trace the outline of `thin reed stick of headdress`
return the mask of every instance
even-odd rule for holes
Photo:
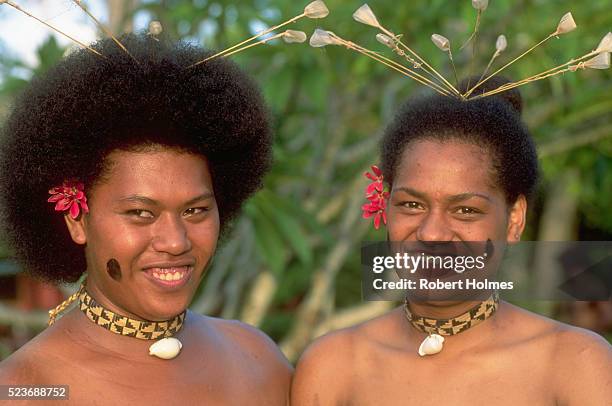
[[[482,11],[478,9],[474,30],[471,34],[470,36],[459,49],[460,51],[464,49],[469,43],[476,39],[478,32]]]
[[[376,28],[386,35],[411,54],[414,58],[426,68],[420,67],[425,71],[429,70],[429,73],[435,76],[453,93],[460,97],[461,96],[458,90],[452,85],[438,72],[432,67],[419,55],[413,50],[401,41],[399,36],[382,26],[371,9],[367,4],[364,4],[353,13],[353,19],[359,22]]]
[[[404,52],[404,50],[400,49],[395,40],[383,33],[376,34],[376,39],[382,44],[388,47],[396,54],[403,58],[413,66],[414,70],[411,70],[407,67],[403,65],[398,65],[410,71],[421,78],[428,83],[428,85],[435,87],[439,89],[444,89],[447,94],[449,90],[452,94],[452,89],[448,89],[442,82],[438,82],[439,79],[427,69],[423,69],[423,64],[417,61],[409,55]],[[425,74],[429,75],[431,79],[421,75],[415,69],[421,69]],[[395,63],[394,61],[390,60],[391,62]],[[383,56],[377,53],[381,57]]]
[[[457,86],[458,88],[459,82],[458,77],[451,50],[450,41],[445,37],[439,34],[433,34],[431,37],[432,41],[439,49],[448,54],[451,63],[455,78]]]
[[[460,93],[455,86],[454,86],[443,76],[414,51],[404,43],[398,39],[398,44],[413,55],[416,58],[426,67],[430,70],[430,72],[436,76],[454,93],[458,96],[462,97]]]
[[[502,34],[503,35],[499,35],[496,41],[496,49],[493,55],[489,61],[485,69],[480,77],[478,81],[481,81],[485,76],[489,70],[495,60],[507,47],[507,41],[506,37]]]
[[[523,79],[513,83],[521,83],[525,82],[526,83],[538,80],[540,80],[541,76],[545,76],[550,77],[548,73],[554,73],[554,72],[571,64],[579,62],[599,54],[599,52],[593,51],[583,56],[578,58],[574,58],[567,62],[563,64],[559,65],[555,67]]]
[[[283,32],[261,40],[255,43],[250,44],[238,49],[235,49],[234,51],[227,53],[221,56],[225,57],[229,56],[247,49],[256,46],[264,44],[275,39],[283,37],[285,35],[284,32]]]
[[[323,18],[327,16],[329,12],[323,1],[317,0],[310,3],[305,7],[304,12],[284,22],[264,30],[241,42],[188,66],[187,69],[197,66],[210,60],[230,54],[234,54],[240,51],[233,51],[236,49],[254,40],[297,21],[305,17],[316,19]],[[239,49],[242,50],[249,48],[248,46]]]
[[[98,27],[118,45],[126,54],[138,64],[140,63],[137,60],[127,49],[116,37],[109,29],[105,26],[82,4],[82,0],[72,0],[75,4],[79,6],[95,23]]]
[[[386,46],[391,49],[394,53],[403,58],[412,65],[415,70],[420,69],[432,79],[434,80],[429,83],[440,85],[446,88],[452,92],[452,89],[448,89],[443,82],[442,83],[436,75],[435,75],[428,69],[423,68],[423,63],[417,61],[403,50],[398,45],[397,41],[385,34],[381,33],[376,35],[376,39],[382,44]],[[454,95],[460,96],[458,93]],[[417,74],[416,70],[414,73]]]
[[[215,54],[193,64],[186,68],[191,68],[199,65],[213,59],[220,57],[225,56],[232,51],[237,48],[264,35],[268,34],[273,31],[283,27],[300,19],[304,17],[305,13],[295,17],[282,23],[264,30],[249,38],[229,48],[223,50]]]
[[[484,79],[479,81],[464,94],[465,97],[469,97],[477,88],[486,82],[490,79],[495,76],[520,59],[528,54],[539,46],[543,44],[555,35],[551,34],[544,39],[533,46],[514,59],[503,66],[493,73],[488,76]]]
[[[319,47],[327,45],[340,45],[360,53],[383,64],[416,81],[428,87],[445,96],[451,96],[451,94],[445,89],[421,75],[411,70],[405,66],[368,49],[346,40],[329,31],[317,29],[311,38],[310,44],[315,47]]]
[[[447,89],[443,87],[404,65],[400,64],[395,61],[384,56],[352,42],[344,39],[332,32],[328,32],[330,36],[339,41],[343,45],[349,49],[352,49],[380,62],[386,65],[424,85],[431,88],[436,91],[447,96],[452,96]]]
[[[553,37],[573,31],[576,27],[576,26],[571,13],[566,13],[561,19],[555,31],[539,42],[500,68],[496,71],[477,83],[464,94],[465,97],[469,97],[479,86],[486,82],[491,78],[497,75],[509,66],[516,62]]]
[[[474,69],[474,65],[476,58],[476,52],[478,41],[479,28],[481,20],[482,15],[488,6],[488,0],[472,0],[472,5],[477,11],[476,20],[473,33],[464,44],[460,48],[460,52],[465,47],[472,41],[472,54],[471,59],[469,65],[469,72],[468,77],[467,88],[469,88]]]
[[[509,90],[520,86],[567,72],[573,72],[579,69],[591,68],[602,69],[609,67],[609,53],[594,51],[580,57],[572,60],[548,70],[516,82],[508,83],[497,88],[473,97],[470,99],[475,99],[489,96]],[[603,56],[602,61],[594,61],[599,56]],[[587,61],[583,61],[588,58],[592,58]],[[590,60],[594,63],[589,64]],[[606,63],[606,58],[608,58]]]
[[[472,7],[477,10],[476,20],[473,32],[463,45],[460,47],[460,51],[464,49],[472,40],[476,41],[482,15],[488,6],[488,0],[472,0]],[[474,50],[476,46],[474,43]],[[471,77],[471,71],[470,74]]]
[[[0,0],[0,4],[6,4],[10,6],[29,17],[34,19],[52,30],[65,37],[82,47],[101,57],[105,58],[105,56],[91,47],[83,43],[66,33],[54,26],[39,18],[20,7],[19,5],[10,0]]]
[[[590,58],[603,54],[610,54],[612,51],[612,32],[609,32],[604,36],[596,49],[582,56],[577,58],[573,58],[565,63],[540,73],[524,79],[521,81],[530,81],[542,75],[544,75],[561,68],[584,60]]]

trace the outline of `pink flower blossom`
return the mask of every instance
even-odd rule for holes
[[[363,175],[374,182],[372,182],[366,187],[365,196],[369,203],[362,205],[362,217],[367,218],[374,217],[374,225],[375,229],[379,229],[381,221],[386,225],[387,221],[386,216],[386,203],[390,193],[384,190],[383,178],[382,171],[377,166],[373,165],[371,168],[373,173],[367,172]]]
[[[88,213],[89,211],[87,203],[87,199],[84,193],[84,186],[82,183],[73,181],[64,181],[62,186],[55,187],[48,191],[51,196],[48,198],[48,202],[55,203],[55,211],[60,211],[62,212],[69,211],[70,216],[74,219],[78,217],[82,210],[83,213]]]

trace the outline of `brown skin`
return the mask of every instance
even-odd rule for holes
[[[142,320],[166,320],[186,310],[215,251],[219,233],[219,217],[207,162],[203,157],[159,147],[143,152],[114,152],[108,157],[112,163],[109,173],[88,193],[90,212],[75,221],[67,216],[66,222],[74,242],[85,245],[88,267],[87,291],[100,303],[119,314]],[[185,324],[176,336],[184,346],[176,359],[164,360],[147,355],[152,342],[114,334],[92,323],[78,309],[74,309],[0,364],[0,382],[4,384],[66,384],[70,386],[70,403],[110,405],[129,403],[146,405],[167,404],[193,404],[222,405],[237,404],[286,405],[292,368],[270,339],[258,330],[243,323],[212,318],[188,312]],[[188,264],[192,269],[188,282],[179,289],[168,290],[151,281],[145,269],[161,264]],[[121,279],[113,278],[107,271],[107,262],[114,257],[120,265]]]
[[[606,405],[612,403],[612,346],[594,333],[555,322],[502,301],[496,314],[485,322],[455,336],[446,338],[443,351],[435,355],[422,357],[417,354],[418,347],[426,336],[408,323],[401,308],[359,325],[326,335],[309,347],[298,363],[292,386],[291,406],[364,405]],[[508,206],[502,191],[496,187],[487,152],[476,146],[455,141],[444,142],[418,141],[405,150],[393,184],[387,212],[389,238],[393,241],[503,241],[513,243],[519,240],[525,224],[526,200],[521,195],[513,205]],[[473,306],[474,302],[422,302],[410,304],[415,313],[436,318],[452,318]]]

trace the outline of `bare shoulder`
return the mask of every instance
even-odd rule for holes
[[[593,332],[584,329],[566,325],[561,325],[556,336],[556,347],[555,352],[558,356],[556,375],[559,394],[563,404],[573,405],[592,404],[612,404],[612,347],[604,338]]]
[[[51,358],[47,356],[52,350],[50,343],[38,337],[23,346],[0,363],[0,384],[38,384],[46,382],[48,366],[52,364]]]
[[[223,335],[228,342],[257,355],[258,358],[265,355],[272,361],[289,367],[289,363],[274,341],[268,337],[265,333],[253,326],[237,320],[230,320],[208,317],[207,319],[214,325],[219,333]]]
[[[353,326],[331,332],[318,338],[308,347],[299,360],[298,367],[305,370],[307,366],[317,367],[325,363],[335,365],[339,362],[348,363],[355,361],[355,355],[363,351],[367,351],[368,348],[373,349],[378,346],[385,345],[385,338],[389,337],[389,333],[396,328],[396,310],[383,315]]]
[[[609,343],[601,336],[589,330],[569,325],[529,311],[513,305],[506,304],[507,317],[508,323],[513,325],[516,331],[517,326],[521,326],[520,330],[524,331],[526,335],[532,336],[535,338],[545,338],[557,355],[566,355],[570,357],[580,354],[584,354],[594,352],[601,355],[609,353],[612,349]]]
[[[291,404],[295,406],[304,405],[321,405],[346,403],[344,397],[349,393],[355,376],[359,376],[364,368],[363,360],[369,358],[377,349],[387,344],[383,338],[391,336],[388,332],[395,328],[395,310],[376,318],[354,326],[329,333],[315,340],[305,351],[299,359],[292,385],[291,394]]]
[[[597,375],[601,373],[606,375],[612,387],[612,346],[601,336],[589,330],[560,323],[558,323],[556,338],[556,344],[555,353],[559,355],[559,360],[563,362],[558,367],[571,372],[575,378],[580,371],[585,372],[585,377]]]
[[[235,320],[230,320],[193,314],[203,323],[211,327],[221,344],[228,349],[228,353],[238,356],[241,355],[241,362],[251,361],[262,369],[261,373],[289,382],[293,369],[286,358],[275,343],[265,333],[251,325]]]
[[[551,373],[550,377],[555,386],[555,391],[558,395],[559,404],[612,404],[612,346],[601,336],[591,331],[556,321],[513,306],[510,309],[511,316],[510,321],[516,326],[520,326],[526,342],[533,342],[533,349],[541,353],[548,353],[550,357]]]

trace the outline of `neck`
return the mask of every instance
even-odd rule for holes
[[[131,319],[140,320],[142,321],[147,319],[135,313],[129,311],[123,307],[114,303],[99,287],[96,283],[92,283],[88,280],[86,284],[86,290],[89,295],[100,305],[118,315],[127,317]]]

